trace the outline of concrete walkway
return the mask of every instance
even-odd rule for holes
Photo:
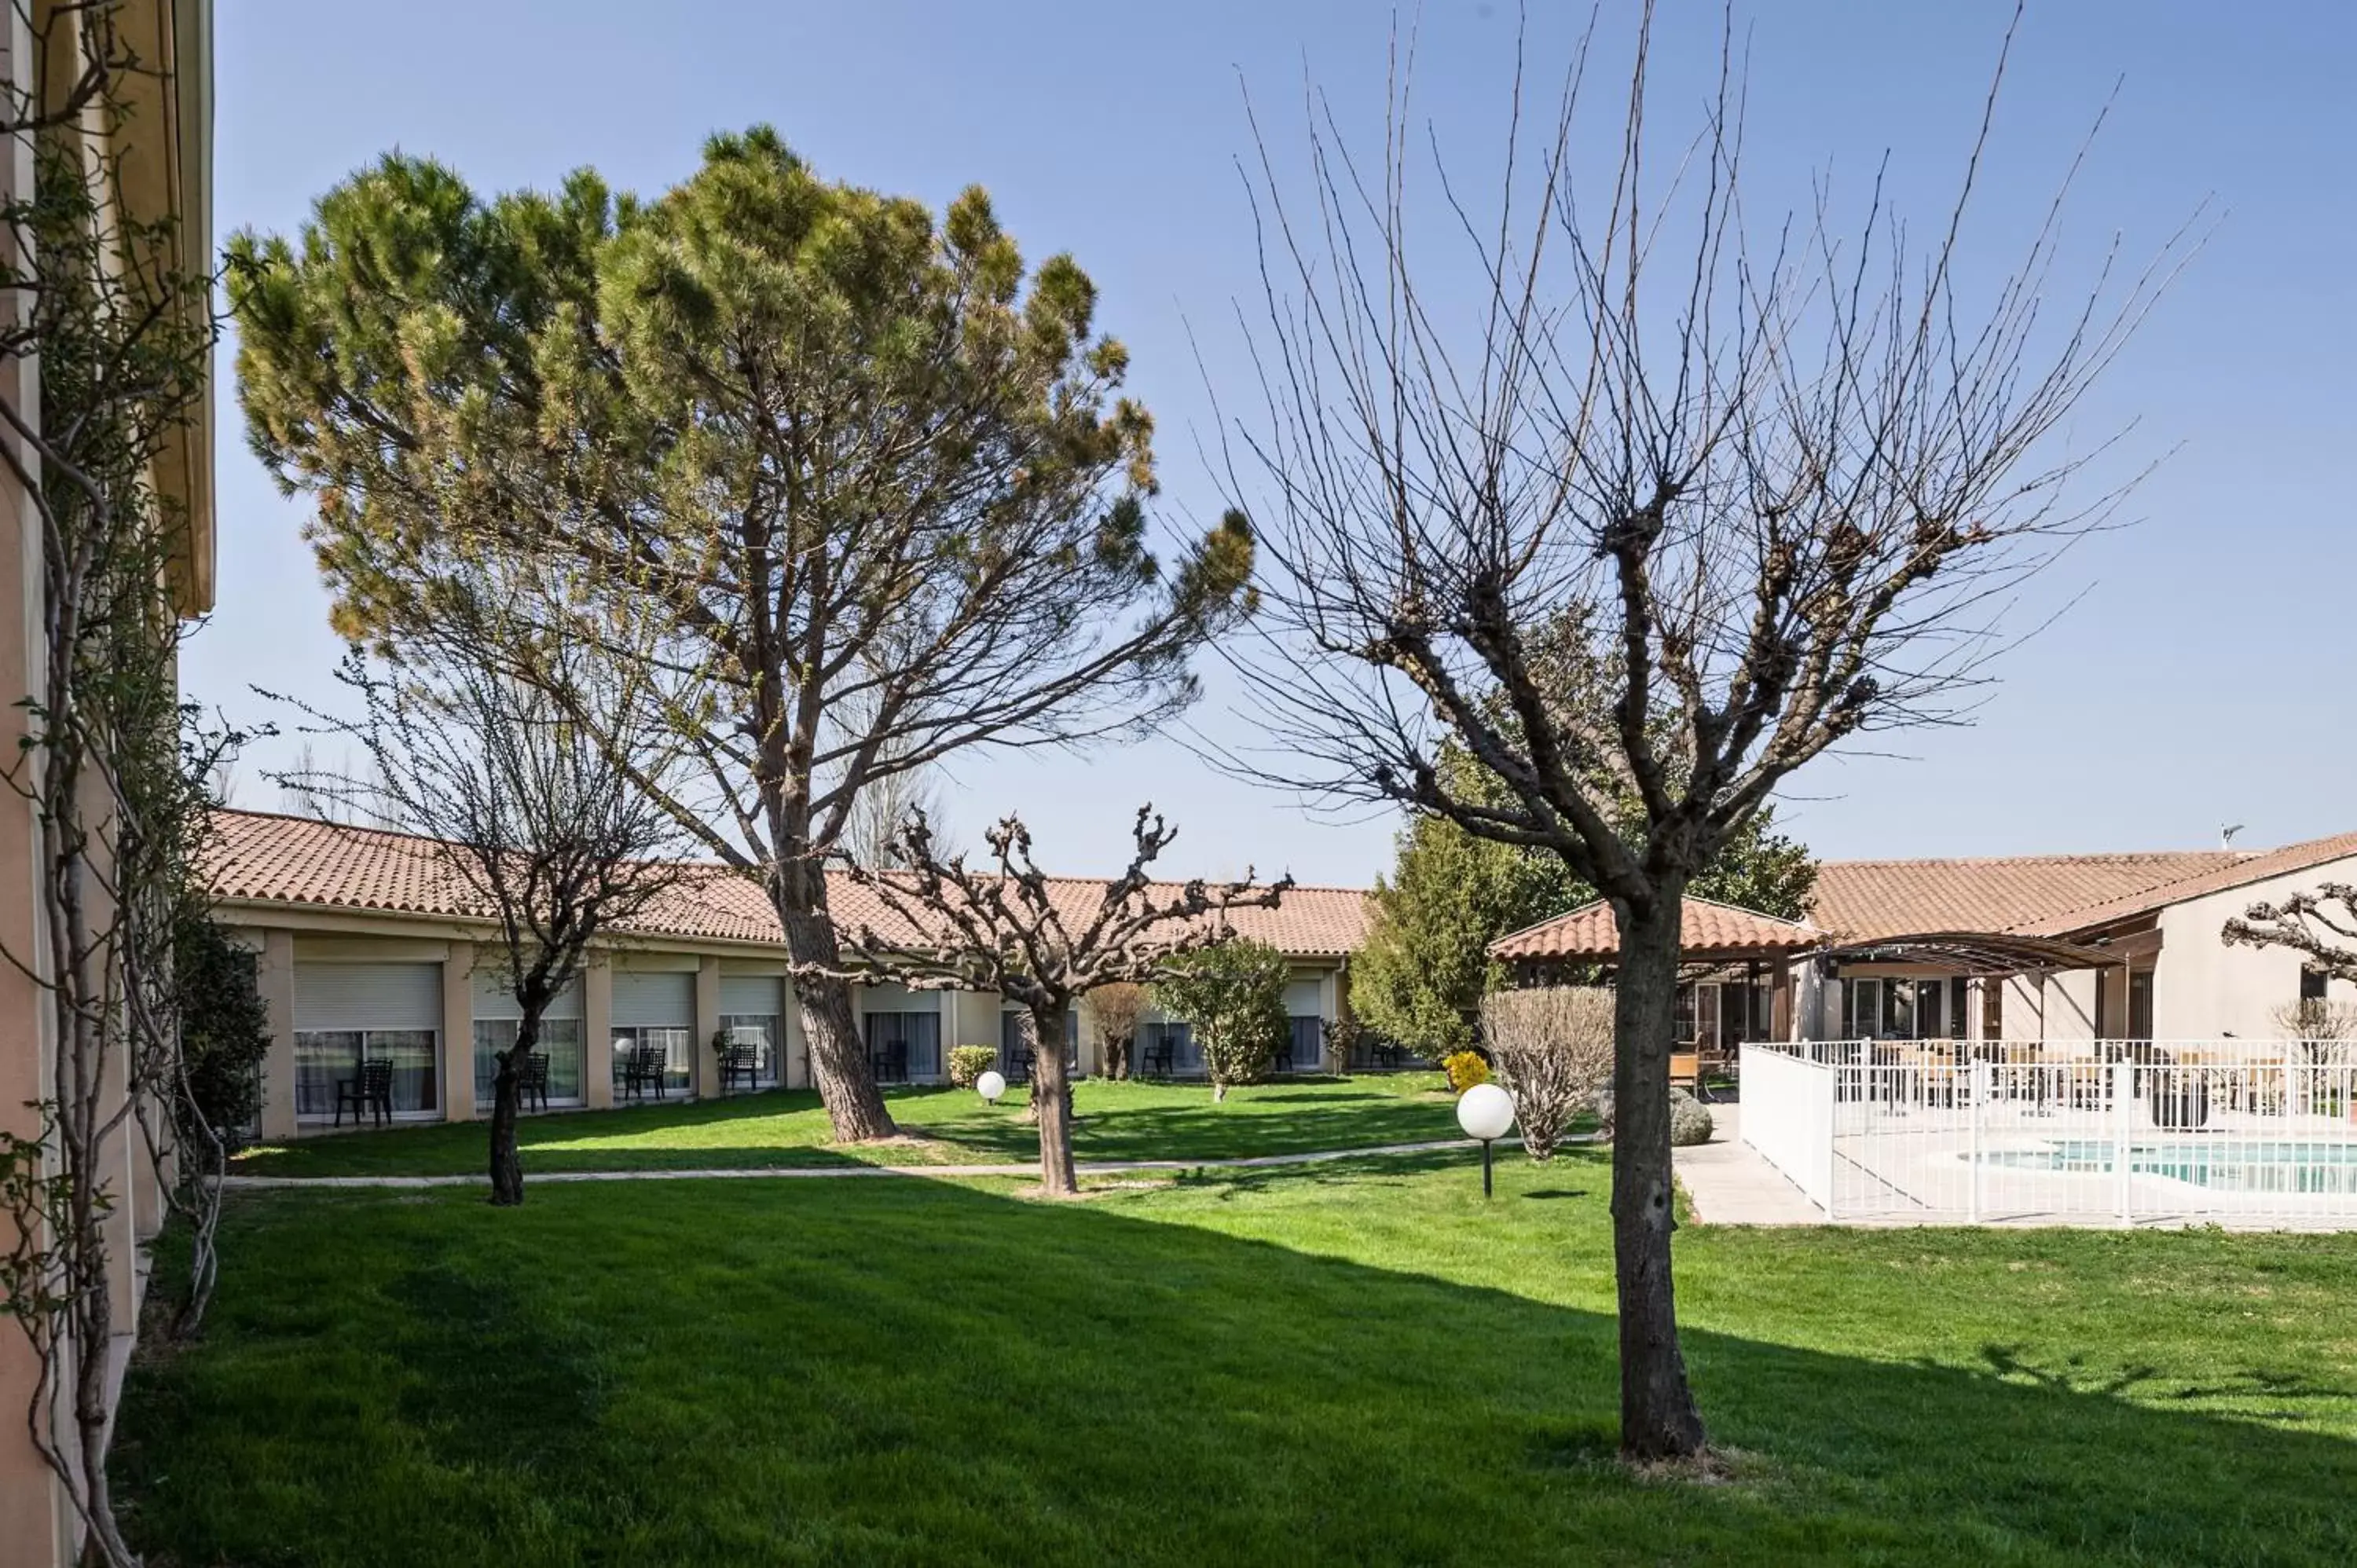
[[[1715,1101],[1708,1104],[1714,1122],[1713,1137],[1705,1144],[1677,1148],[1674,1153],[1676,1175],[1687,1192],[1696,1221],[1710,1225],[1795,1226],[1829,1224],[1827,1213],[1803,1195],[1798,1187],[1738,1138],[1739,1105]]]
[[[532,1184],[640,1180],[888,1177],[1024,1177],[1038,1174],[1037,1161],[1020,1163],[895,1165],[849,1165],[811,1167],[640,1169],[618,1171],[526,1173]],[[1211,1159],[1153,1159],[1078,1162],[1076,1171],[1081,1176],[1198,1170],[1246,1169],[1294,1166],[1344,1160],[1453,1150],[1469,1153],[1478,1146],[1469,1140],[1455,1139],[1271,1155]],[[226,1176],[221,1183],[225,1189],[319,1188],[411,1189],[488,1185],[487,1174],[338,1176]]]

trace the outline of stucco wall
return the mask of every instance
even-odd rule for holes
[[[2327,881],[2357,881],[2357,857],[2189,901],[2162,911],[2159,923],[2164,943],[2155,969],[2155,1036],[2161,1038],[2276,1037],[2283,1031],[2271,1015],[2299,995],[2301,957],[2290,950],[2225,946],[2220,939],[2224,923],[2255,902],[2275,900]],[[2334,1000],[2357,1002],[2357,990],[2337,982],[2328,993]]]

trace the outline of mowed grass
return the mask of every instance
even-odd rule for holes
[[[888,1103],[907,1137],[873,1144],[837,1146],[815,1091],[779,1090],[706,1101],[529,1116],[522,1122],[519,1135],[526,1173],[543,1172],[1023,1162],[1037,1158],[1037,1127],[1021,1120],[1027,1091],[1015,1090],[995,1109],[970,1090],[923,1088],[887,1091]],[[1348,1078],[1305,1078],[1240,1087],[1216,1106],[1206,1085],[1086,1079],[1075,1086],[1075,1152],[1082,1160],[1213,1159],[1363,1147],[1458,1136],[1451,1098],[1437,1072]],[[474,1174],[487,1165],[487,1130],[477,1121],[335,1134],[250,1150],[235,1162],[237,1174],[278,1176],[346,1176]]]
[[[1605,1155],[1582,1149],[1543,1167],[1507,1158],[1488,1204],[1470,1159],[1451,1155],[1200,1176],[1058,1205],[1026,1199],[1014,1181],[679,1182],[545,1187],[519,1212],[492,1211],[472,1192],[241,1194],[226,1219],[222,1288],[206,1343],[134,1370],[115,1464],[149,1560],[186,1564],[1232,1563],[2337,1563],[2357,1556],[2357,1238],[2029,1231],[1681,1231],[1678,1254],[1689,1366],[1731,1479],[1634,1477],[1612,1458],[1616,1396]]]

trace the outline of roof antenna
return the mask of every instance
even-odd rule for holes
[[[2222,851],[2231,850],[2234,837],[2244,829],[2244,824],[2222,825],[2220,834]]]

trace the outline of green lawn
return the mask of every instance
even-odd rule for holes
[[[1199,1176],[1057,1206],[1020,1198],[1015,1181],[683,1182],[545,1187],[520,1212],[491,1211],[476,1193],[273,1192],[238,1196],[226,1220],[221,1294],[208,1342],[133,1373],[116,1461],[150,1560],[189,1564],[970,1563],[2319,1563],[2357,1559],[2357,1238],[2011,1231],[1682,1231],[1678,1251],[1689,1359],[1715,1440],[1736,1455],[1731,1483],[1634,1479],[1610,1459],[1615,1397],[1604,1155],[1580,1150],[1544,1168],[1501,1160],[1499,1197],[1484,1205],[1471,1160],[1454,1155]]]
[[[896,1090],[886,1096],[908,1139],[881,1144],[837,1147],[814,1091],[781,1090],[702,1102],[535,1116],[524,1119],[519,1133],[527,1172],[1017,1162],[1037,1158],[1037,1128],[1020,1119],[1026,1091],[1015,1090],[995,1109],[967,1090]],[[1344,1079],[1309,1079],[1241,1087],[1215,1107],[1207,1086],[1087,1079],[1075,1086],[1076,1154],[1082,1160],[1155,1158],[1208,1159],[1362,1147],[1458,1136],[1451,1098],[1437,1072]],[[472,1174],[485,1168],[487,1131],[479,1121],[331,1135],[250,1150],[236,1162],[239,1175],[289,1176]]]

